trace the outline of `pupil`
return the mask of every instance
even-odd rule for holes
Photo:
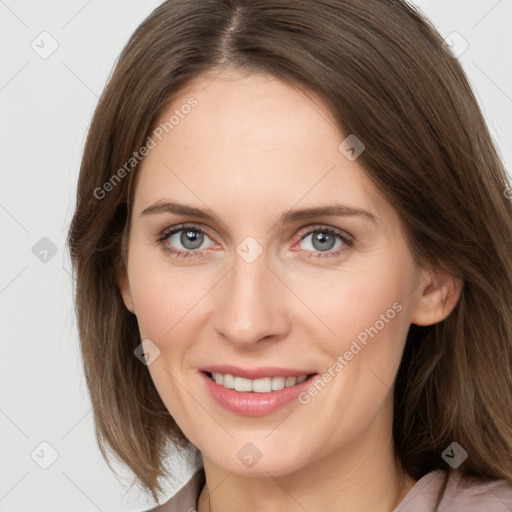
[[[334,245],[335,240],[331,235],[324,233],[320,232],[315,236],[313,238],[313,246],[318,250],[326,250],[331,249]],[[317,246],[314,244],[320,244]]]
[[[191,250],[200,247],[203,241],[204,236],[202,233],[198,233],[194,231],[183,231],[180,240],[184,247]]]

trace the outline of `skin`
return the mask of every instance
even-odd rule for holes
[[[345,139],[319,99],[265,74],[230,71],[215,77],[202,75],[187,84],[160,116],[165,121],[193,95],[199,103],[152,149],[139,166],[131,220],[126,268],[117,277],[126,307],[137,316],[141,339],[150,339],[161,353],[148,368],[160,396],[184,433],[203,454],[207,483],[200,497],[199,512],[208,510],[208,493],[212,511],[330,511],[391,512],[415,483],[394,460],[392,444],[393,387],[410,324],[431,325],[446,318],[460,297],[461,281],[439,268],[419,269],[405,241],[398,213],[364,173],[358,162],[347,159],[337,146]],[[349,349],[353,340],[397,302],[403,307],[306,406],[295,402],[265,417],[249,418],[227,411],[208,395],[197,369],[208,364],[234,364],[242,367],[279,366],[313,370],[321,374]],[[277,222],[285,210],[339,203],[362,209],[376,216],[376,223],[361,216],[321,216],[281,225]],[[198,256],[177,257],[162,250],[165,245],[193,254],[180,240],[181,232],[157,244],[160,233],[166,228],[188,222],[207,231]],[[313,243],[312,228],[333,227],[353,236],[354,243],[338,256],[328,256],[345,243],[336,237],[336,246],[322,253]],[[169,212],[141,215],[144,210],[158,201],[175,201],[213,212],[223,223]],[[264,252],[250,264],[235,251],[247,236],[252,236]],[[249,441],[263,454],[258,462],[249,469],[237,458],[238,451]]]

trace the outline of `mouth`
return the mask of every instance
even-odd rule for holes
[[[315,384],[315,380],[319,378],[319,374],[312,369],[292,367],[286,368],[275,366],[250,367],[225,364],[216,364],[206,367],[198,368],[198,372],[204,384],[206,392],[223,408],[233,413],[248,417],[258,417],[272,414],[287,406],[297,406],[300,402],[296,399],[311,386]]]
[[[217,384],[227,389],[242,393],[259,393],[264,394],[279,391],[285,388],[292,388],[297,386],[314,377],[317,373],[304,374],[296,376],[291,375],[287,376],[271,376],[252,379],[239,376],[228,373],[214,372],[204,371],[203,373],[210,379]]]

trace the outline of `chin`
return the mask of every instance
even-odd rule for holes
[[[292,443],[288,450],[280,443],[274,444],[267,442],[265,448],[261,444],[248,442],[244,443],[236,442],[232,450],[219,452],[215,451],[208,456],[215,464],[232,473],[243,476],[262,477],[287,475],[299,470],[304,466],[305,462],[302,454],[297,454],[297,443]]]

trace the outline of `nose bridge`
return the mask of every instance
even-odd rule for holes
[[[247,257],[247,253],[243,250],[248,248],[243,242],[237,247],[237,252],[234,256],[232,268],[221,287],[220,296],[216,305],[216,326],[217,332],[237,344],[250,345],[268,336],[282,334],[287,327],[282,291],[271,271],[267,268],[268,260],[265,253],[261,253],[254,258],[254,247],[249,247],[249,251],[253,251],[251,257]]]

